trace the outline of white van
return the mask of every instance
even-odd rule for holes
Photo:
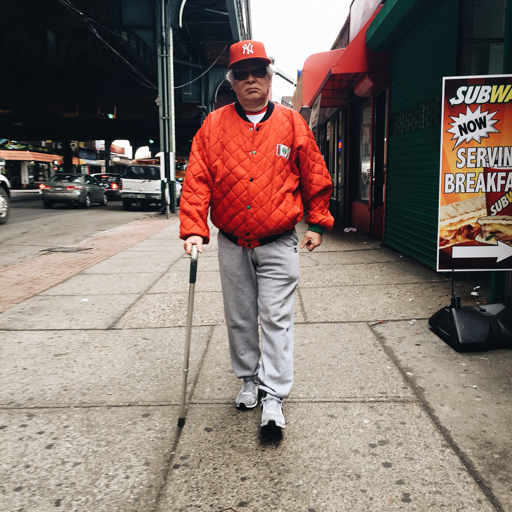
[[[121,197],[124,210],[130,210],[135,203],[145,208],[151,204],[160,205],[162,202],[161,181],[165,179],[164,172],[160,165],[160,160],[157,158],[153,159],[142,159],[136,160],[126,167],[121,176],[122,182]],[[178,205],[181,194],[181,184],[176,181],[176,201]]]

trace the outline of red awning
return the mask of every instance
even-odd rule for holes
[[[59,163],[63,161],[63,157],[60,155],[41,153],[26,150],[0,150],[0,157],[7,161],[20,161],[49,162],[58,161]],[[86,162],[84,162],[76,157],[73,157],[72,161],[73,165],[79,165]]]
[[[0,157],[6,160],[17,161],[27,161],[48,162],[52,162],[55,160],[62,161],[62,156],[58,155],[41,153],[19,150],[0,150]]]
[[[359,96],[370,95],[387,81],[388,59],[387,54],[375,54],[367,48],[365,42],[367,29],[380,9],[379,7],[346,48],[311,55],[305,62],[302,73],[302,106],[311,107],[318,95],[322,92],[321,108],[344,106],[348,102],[351,89]]]
[[[314,101],[323,88],[330,76],[330,69],[346,49],[338,49],[325,52],[317,53],[312,55],[307,58],[303,66],[302,75],[302,106],[311,107]]]

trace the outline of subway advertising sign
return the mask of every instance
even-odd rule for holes
[[[512,75],[495,75],[490,76],[448,77],[443,78],[443,96],[440,173],[440,191],[437,271],[512,270]]]

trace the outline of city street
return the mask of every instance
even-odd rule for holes
[[[154,206],[143,209],[135,208],[131,211],[124,211],[120,200],[111,200],[105,208],[94,204],[88,209],[81,208],[79,205],[67,206],[63,204],[55,204],[52,209],[44,209],[38,190],[12,190],[10,218],[7,224],[0,226],[0,268],[6,267],[34,257],[51,248],[69,246],[96,235],[133,221],[155,215],[158,210]]]
[[[227,0],[58,0],[54,2],[4,1],[0,18],[0,270],[0,512],[254,512],[512,512],[512,41],[512,0],[322,0],[318,2]]]

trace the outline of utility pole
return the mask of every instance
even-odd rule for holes
[[[110,148],[113,140],[107,139],[104,142],[104,153],[105,169],[105,173],[110,173],[110,159],[111,157],[110,152]]]
[[[71,140],[66,138],[61,141],[62,145],[63,157],[63,171],[69,173],[73,172],[73,152],[71,146]]]
[[[165,178],[161,180],[162,204],[166,204],[167,217],[169,217],[169,210],[174,214],[176,210],[175,177],[175,142],[174,123],[175,119],[174,108],[173,36],[173,31],[171,23],[171,4],[169,0],[160,0],[157,4],[157,16],[158,24],[157,29],[158,69],[158,98],[160,133],[160,146],[162,154],[160,165],[163,166]]]

